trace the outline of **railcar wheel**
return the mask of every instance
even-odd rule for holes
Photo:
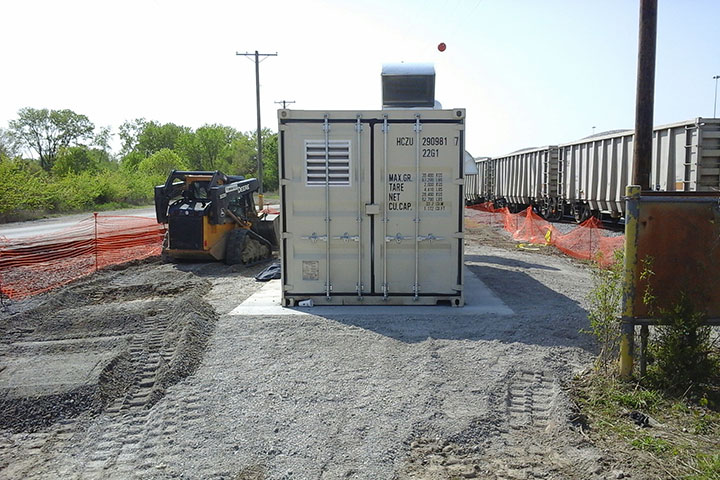
[[[582,206],[579,204],[572,204],[571,207],[571,214],[573,217],[576,223],[581,223],[582,221]]]

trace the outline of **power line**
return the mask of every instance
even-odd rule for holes
[[[273,103],[278,104],[282,104],[282,108],[284,109],[286,108],[286,104],[292,104],[297,102],[293,101],[282,100],[280,101],[276,101]]]
[[[260,94],[259,69],[260,57],[264,57],[277,56],[277,52],[273,54],[267,53],[259,53],[256,49],[254,53],[242,53],[236,52],[236,56],[242,56],[249,57],[254,56],[256,80],[256,98],[257,120],[257,163],[259,186],[259,205],[261,209],[263,206],[263,172],[262,153],[261,130]]]

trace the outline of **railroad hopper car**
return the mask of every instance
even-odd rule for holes
[[[513,212],[532,206],[548,220],[558,220],[565,215],[572,215],[578,223],[592,216],[605,216],[615,220],[624,216],[624,198],[626,185],[630,182],[633,166],[633,130],[625,130],[601,134],[562,145],[523,150],[502,157],[478,160],[478,178],[471,181],[477,186],[476,201],[492,201],[498,206],[508,206]],[[720,119],[698,119],[657,127],[653,130],[653,145],[651,179],[653,191],[708,191],[720,193]],[[485,181],[479,180],[484,171]]]
[[[483,178],[482,173],[477,170],[479,166],[484,165],[481,161],[490,158],[488,157],[477,157],[472,159],[473,167],[469,169],[467,157],[464,170],[464,188],[463,188],[466,204],[471,205],[480,202],[479,193],[481,189],[477,182]],[[470,156],[468,152],[465,152],[466,156]]]

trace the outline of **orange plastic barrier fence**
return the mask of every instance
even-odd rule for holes
[[[602,222],[596,218],[592,217],[565,234],[556,229],[554,225],[533,212],[531,207],[520,213],[511,214],[507,208],[495,209],[490,202],[477,205],[469,206],[465,209],[466,225],[471,228],[481,225],[489,225],[500,226],[513,235],[514,240],[527,243],[552,245],[568,255],[578,259],[595,260],[602,266],[607,266],[615,262],[614,251],[624,247],[624,236],[610,236],[608,231],[602,228]]]
[[[95,214],[71,227],[48,234],[32,237],[8,240],[0,237],[0,293],[11,299],[17,299],[47,291],[87,275],[99,269],[161,254],[165,227],[150,218],[126,216],[107,216]]]

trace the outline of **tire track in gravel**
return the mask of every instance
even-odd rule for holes
[[[159,269],[153,265],[130,268],[127,273],[102,272],[88,279],[47,295],[43,301],[8,322],[14,332],[13,323],[35,323],[10,345],[38,345],[47,350],[45,340],[66,337],[68,330],[58,330],[54,325],[56,317],[70,319],[71,335],[88,334],[90,339],[101,338],[108,327],[113,334],[126,319],[132,319],[133,332],[117,338],[125,341],[126,349],[108,364],[99,379],[98,394],[102,396],[93,402],[94,411],[74,412],[37,431],[24,431],[21,422],[14,433],[8,429],[0,429],[0,475],[4,478],[155,478],[155,461],[143,452],[148,432],[145,427],[152,417],[150,408],[164,395],[166,388],[192,373],[198,365],[215,320],[213,309],[203,301],[202,296],[209,288],[209,283],[166,266]],[[106,317],[93,313],[83,318],[72,314],[79,306],[89,312],[105,312]],[[143,312],[142,323],[133,321],[138,312]],[[81,338],[69,341],[72,345],[86,341]],[[32,354],[24,347],[23,356]],[[98,408],[104,412],[98,417]]]

